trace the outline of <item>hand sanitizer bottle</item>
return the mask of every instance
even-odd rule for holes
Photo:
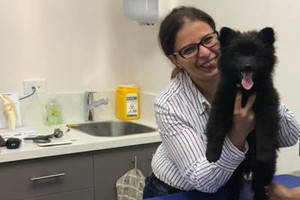
[[[62,124],[61,106],[53,97],[46,105],[46,124],[51,125],[57,125]]]

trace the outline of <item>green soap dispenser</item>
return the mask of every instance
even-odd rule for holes
[[[62,124],[61,106],[53,97],[46,105],[46,124],[51,125],[57,125]]]

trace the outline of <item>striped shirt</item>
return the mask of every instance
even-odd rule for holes
[[[245,158],[245,154],[248,148],[246,143],[246,151],[243,152],[236,148],[226,136],[220,159],[216,162],[208,162],[205,155],[206,147],[206,141],[205,130],[207,121],[209,116],[210,106],[208,102],[193,83],[187,73],[185,72],[177,75],[162,92],[157,98],[155,102],[155,112],[158,129],[162,140],[162,144],[158,148],[152,160],[152,165],[153,173],[161,180],[171,186],[185,191],[194,190],[211,193],[215,192],[226,183],[234,171]],[[281,147],[286,146],[291,146],[297,143],[300,133],[300,129],[298,124],[292,113],[282,103],[279,108],[280,123],[280,127],[278,139]]]

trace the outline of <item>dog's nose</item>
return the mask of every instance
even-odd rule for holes
[[[244,70],[247,71],[251,71],[252,69],[252,65],[248,63],[249,64],[245,64],[244,66]]]

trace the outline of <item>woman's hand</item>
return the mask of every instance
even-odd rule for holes
[[[289,200],[290,198],[290,189],[282,185],[278,184],[276,184],[272,183],[269,187],[268,190],[269,196],[270,198],[268,199],[273,200]]]
[[[235,101],[234,111],[233,122],[234,122],[232,131],[229,135],[230,141],[231,139],[232,144],[242,151],[244,151],[245,143],[247,137],[250,132],[254,129],[255,125],[255,116],[252,107],[255,101],[256,96],[255,94],[249,97],[245,106],[246,107],[242,107],[242,95],[241,93],[237,93]]]
[[[269,196],[269,200],[300,200],[300,187],[290,188],[287,187],[279,184],[272,183],[269,187],[268,190]]]

